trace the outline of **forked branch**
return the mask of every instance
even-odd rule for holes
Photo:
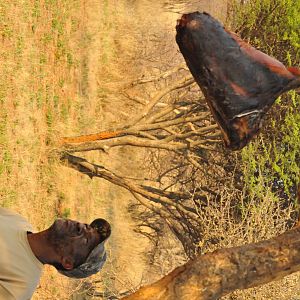
[[[179,211],[187,216],[193,220],[197,221],[198,219],[197,213],[195,209],[187,207],[180,203],[181,197],[187,199],[189,195],[185,195],[182,193],[170,192],[141,185],[135,183],[133,180],[127,179],[122,176],[118,175],[103,167],[89,162],[86,159],[75,156],[65,152],[61,157],[62,162],[66,164],[69,167],[73,168],[82,173],[89,176],[90,178],[97,177],[102,178],[110,182],[126,189],[132,193],[140,195],[154,203],[161,205],[166,205]]]

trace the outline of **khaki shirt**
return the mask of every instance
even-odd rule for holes
[[[36,258],[31,249],[27,237],[27,231],[32,232],[32,227],[24,218],[19,215],[4,208],[0,208],[0,300],[29,300],[34,292],[39,282],[41,275],[43,266],[41,262]]]

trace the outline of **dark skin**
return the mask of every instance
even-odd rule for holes
[[[38,259],[44,264],[51,264],[59,263],[67,270],[71,270],[77,266],[79,261],[83,262],[89,254],[100,241],[100,236],[97,230],[89,225],[68,219],[58,219],[47,229],[37,233],[28,233],[28,241],[33,252]]]

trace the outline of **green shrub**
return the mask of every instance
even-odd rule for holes
[[[269,120],[265,120],[261,134],[242,150],[242,166],[246,188],[251,195],[260,198],[266,187],[271,187],[274,195],[273,199],[279,199],[284,206],[296,199],[296,187],[299,181],[300,173],[300,97],[294,90],[278,99],[269,115]],[[233,5],[231,17],[233,29],[244,39],[249,41],[255,47],[281,61],[288,66],[299,66],[300,62],[300,0],[251,0],[243,5]]]
[[[234,14],[231,15],[232,25],[242,38],[250,41],[252,45],[269,54],[272,55],[281,61],[287,64],[291,63],[290,57],[292,57],[295,63],[299,63],[300,55],[300,1],[296,0],[249,0],[246,4],[238,6],[234,5]]]

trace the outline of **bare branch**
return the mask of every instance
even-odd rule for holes
[[[149,131],[150,130],[161,129],[163,128],[177,125],[191,122],[195,122],[199,121],[204,120],[209,116],[209,113],[205,112],[200,113],[196,115],[198,116],[184,116],[175,118],[171,120],[147,124],[141,124],[135,125],[130,127],[129,131],[132,130],[145,130]]]
[[[186,111],[191,110],[191,107],[195,106],[188,103],[183,103],[185,104],[180,103],[176,103],[174,104],[167,104],[165,108],[161,109],[157,112],[153,112],[153,113],[145,117],[143,123],[153,123],[162,118],[166,116],[172,112],[176,113],[175,112],[180,110],[184,110]]]
[[[144,98],[134,95],[136,96],[131,96],[127,91],[123,91],[123,95],[129,99],[134,101],[140,104],[145,105],[147,104],[147,102]]]
[[[144,117],[148,115],[151,110],[158,102],[160,100],[166,95],[175,90],[183,88],[188,86],[194,83],[194,80],[192,76],[188,76],[176,82],[172,85],[167,87],[159,92],[145,107],[143,111],[139,117],[133,120],[131,124],[136,124],[140,122]]]
[[[97,140],[103,140],[112,138],[124,135],[123,131],[119,130],[115,131],[106,131],[98,133],[73,137],[62,137],[60,140],[60,144],[64,144],[81,143],[89,142]]]
[[[183,150],[193,148],[200,148],[210,150],[214,149],[204,144],[209,143],[215,143],[213,144],[219,143],[219,140],[207,140],[209,141],[203,140],[189,143],[181,142],[174,142],[176,141],[171,142],[163,139],[159,140],[151,140],[144,138],[139,138],[132,136],[125,136],[123,137],[117,138],[105,141],[97,141],[85,143],[70,145],[65,145],[64,147],[67,151],[72,153],[75,152],[79,152],[97,150],[101,150],[106,151],[110,148],[114,147],[127,146],[131,146],[149,148],[170,150],[168,151]]]
[[[226,295],[238,289],[245,289],[261,285],[288,275],[300,270],[300,228],[297,227],[275,238],[257,243],[225,249],[221,249],[198,257],[182,266],[177,268],[165,277],[151,285],[142,288],[132,295],[122,298],[125,300],[174,300],[214,300]]]
[[[149,78],[142,77],[133,82],[132,82],[131,86],[135,86],[135,85],[147,83],[160,80],[160,79],[164,79],[181,70],[187,70],[187,68],[186,64],[182,64],[172,69],[162,73],[157,76],[147,77]]]
[[[72,151],[73,144],[79,144],[73,147],[80,148],[80,144],[90,145],[91,142],[98,141],[108,147],[111,147],[105,144],[111,142],[109,141],[114,141],[114,138],[120,137],[128,135],[141,136],[148,136],[151,140],[155,138],[149,134],[144,133],[141,131],[148,131],[155,130],[186,123],[190,122],[194,122],[206,119],[209,115],[209,113],[203,113],[200,113],[196,116],[191,117],[187,116],[178,117],[172,120],[164,121],[151,124],[142,124],[128,127],[128,125],[115,131],[106,131],[93,134],[85,135],[74,137],[62,137],[60,140],[60,144],[62,144],[68,151]],[[95,149],[104,149],[99,144]],[[78,151],[88,151],[88,149],[84,150],[75,150]],[[93,146],[90,150],[95,150]],[[116,141],[112,144],[116,145]],[[103,143],[100,141],[104,141]]]
[[[125,179],[121,176],[114,173],[103,167],[89,162],[85,159],[77,157],[65,152],[60,159],[68,166],[75,169],[80,172],[87,175],[91,178],[95,177],[99,177],[124,188],[131,192],[136,193],[156,203],[166,204],[179,210],[186,214],[186,215],[192,219],[197,220],[198,218],[195,210],[185,207],[181,204],[177,202],[173,201],[167,197],[168,193],[160,190],[149,187],[142,186],[137,184],[130,180]],[[178,198],[181,196],[178,194]]]

